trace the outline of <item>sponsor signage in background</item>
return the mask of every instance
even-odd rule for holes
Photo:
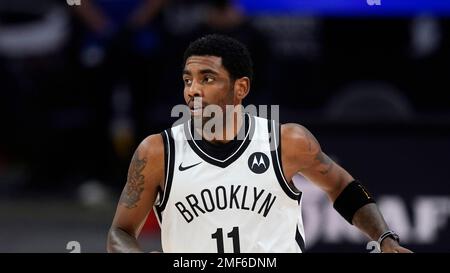
[[[399,16],[420,14],[425,12],[429,14],[432,13],[442,15],[450,15],[450,1],[446,0],[354,0],[279,0],[275,1],[271,0],[237,0],[247,13],[253,15],[267,13],[288,13],[325,15],[344,16],[377,15]]]
[[[445,134],[438,136],[431,133],[416,135],[406,131],[392,135],[382,136],[374,134],[367,136],[348,134],[328,136],[318,136],[324,150],[336,161],[343,166],[355,177],[361,179],[371,193],[375,196],[378,205],[390,227],[400,235],[401,243],[416,252],[450,252],[450,182],[445,170],[448,170],[449,154],[442,151],[450,151],[450,142]],[[323,191],[299,175],[294,178],[294,182],[302,191],[302,206],[306,237],[306,248],[311,251],[323,251],[332,252],[353,251],[358,252],[367,251],[366,246],[370,239],[366,237],[356,228],[344,220],[335,210]]]

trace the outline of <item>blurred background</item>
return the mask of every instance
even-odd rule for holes
[[[207,33],[221,33],[233,36],[248,46],[255,63],[255,78],[247,103],[280,105],[280,122],[296,122],[308,127],[321,143],[325,152],[363,182],[374,195],[390,226],[400,234],[403,244],[416,252],[450,252],[450,0],[88,0],[0,0],[0,252],[69,252],[66,246],[69,241],[79,241],[82,252],[105,252],[106,238],[134,149],[147,135],[157,133],[172,125],[171,110],[174,105],[183,103],[181,74],[182,54],[190,41]],[[304,193],[303,206],[307,249],[312,252],[365,252],[368,240],[340,217],[322,192],[299,176],[294,181]],[[151,214],[140,238],[142,246],[148,251],[160,249],[159,227]]]

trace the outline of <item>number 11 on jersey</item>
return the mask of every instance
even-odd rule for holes
[[[233,252],[236,253],[240,253],[239,231],[239,227],[233,227],[232,231],[227,234],[227,238],[232,238],[233,244]],[[218,228],[215,233],[211,234],[212,239],[216,239],[217,241],[217,249],[218,253],[224,253],[224,247],[223,230],[222,228]]]

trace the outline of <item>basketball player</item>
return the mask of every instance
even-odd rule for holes
[[[324,153],[316,139],[305,127],[293,123],[280,125],[273,121],[250,115],[240,111],[233,112],[232,118],[227,117],[223,128],[216,128],[213,133],[202,130],[208,118],[201,114],[210,104],[225,109],[227,105],[240,105],[250,90],[252,75],[252,61],[244,45],[228,36],[208,35],[191,43],[184,56],[184,98],[191,111],[192,119],[185,123],[146,138],[138,147],[131,161],[127,182],[122,193],[108,237],[107,248],[108,252],[141,252],[137,239],[148,214],[153,206],[160,223],[163,252],[303,252],[305,236],[301,216],[301,192],[292,184],[292,178],[296,173],[300,173],[325,191],[339,213],[349,222],[380,244],[382,252],[411,252],[399,245],[398,235],[389,229],[372,198],[363,185]],[[197,99],[201,99],[201,105],[196,104]]]

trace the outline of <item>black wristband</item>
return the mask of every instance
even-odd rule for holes
[[[370,203],[374,203],[375,201],[368,192],[358,180],[354,180],[349,184],[344,189],[337,198],[334,203],[334,207],[340,214],[344,218],[351,224],[353,224],[352,221],[354,215],[357,210],[363,206]]]

